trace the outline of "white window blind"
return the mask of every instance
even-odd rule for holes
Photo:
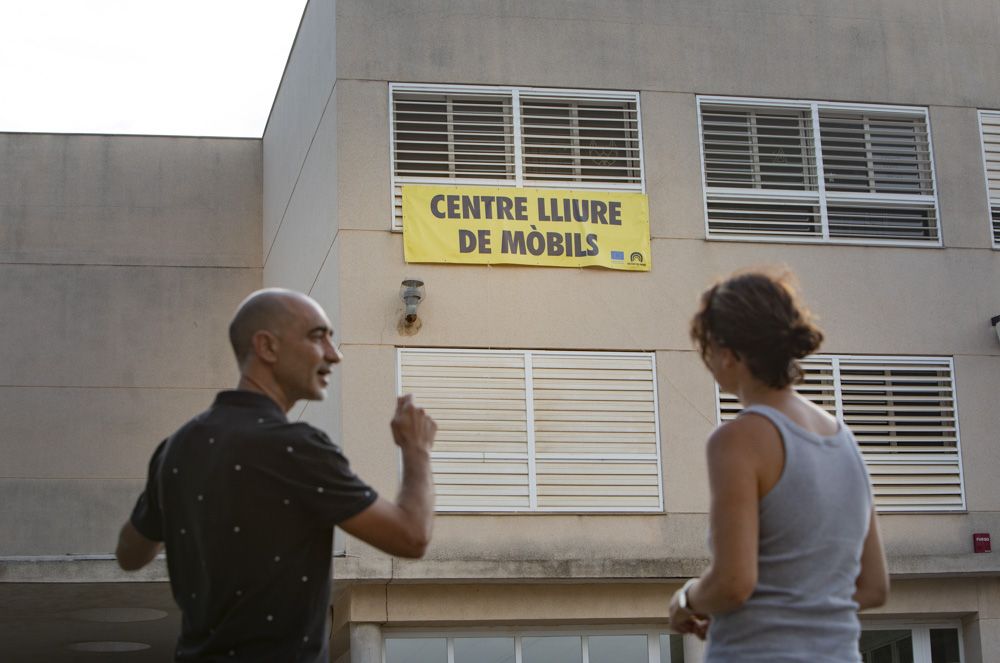
[[[438,422],[439,430],[432,457],[439,511],[662,511],[654,357],[646,353],[568,353],[535,351],[399,349],[400,393],[413,393],[416,399]]]
[[[984,157],[984,163],[989,200],[992,242],[995,248],[1000,248],[1000,111],[980,111],[979,115]]]
[[[550,89],[390,84],[394,228],[401,227],[401,186],[407,184],[459,183],[488,186],[521,186],[643,191],[643,183],[638,94],[625,92],[567,91]]]
[[[798,392],[846,423],[854,433],[871,476],[877,508],[882,512],[905,511],[960,511],[965,509],[952,361],[947,358],[873,357],[816,355],[802,361],[806,380],[795,387]],[[735,418],[742,408],[735,396],[720,393],[718,401],[720,423]]]
[[[710,97],[699,97],[699,107],[706,206],[707,234],[709,238],[940,245],[940,238],[927,116],[925,109],[797,102],[771,102]]]

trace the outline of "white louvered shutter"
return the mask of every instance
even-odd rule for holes
[[[922,109],[835,105],[812,102],[770,102],[709,97],[699,99],[699,104],[708,238],[733,239],[839,241],[873,241],[883,243],[941,243],[926,112]]]
[[[401,393],[413,393],[417,403],[432,415],[439,426],[432,459],[438,510],[529,509],[529,492],[527,414],[524,353],[458,351],[452,352],[427,352],[416,350],[400,350]]]
[[[1000,247],[1000,112],[993,112],[981,111],[980,115],[985,167],[990,209],[992,241],[995,247]]]
[[[928,360],[845,358],[840,360],[840,378],[844,420],[853,431],[864,456],[872,479],[877,505],[881,511],[964,510],[958,431],[951,363],[949,359]]]
[[[412,393],[440,425],[432,459],[440,511],[662,511],[659,465],[654,356],[641,353],[559,353],[551,352],[400,349],[399,354],[402,393]]]
[[[944,358],[910,358],[814,356],[802,361],[806,380],[795,389],[846,423],[854,434],[871,476],[878,511],[957,511],[965,508],[951,360]],[[719,394],[720,421],[732,420],[741,409],[738,399],[728,394]]]
[[[938,230],[927,125],[924,117],[891,113],[819,110],[821,143],[830,237],[938,241]]]
[[[589,188],[600,190],[643,190],[638,93],[587,91],[570,92],[532,88],[486,88],[474,86],[448,86],[437,88],[422,85],[394,84],[390,85],[393,207],[393,228],[401,228],[402,185],[409,184],[454,184],[507,187]]]
[[[657,510],[661,509],[653,356],[649,355],[568,355],[540,353],[532,355],[532,384],[538,505],[542,509],[586,509]]]
[[[395,221],[401,218],[401,186],[408,183],[425,183],[443,180],[497,186],[514,186],[514,122],[511,95],[493,92],[476,94],[471,92],[447,93],[395,90],[392,94],[393,206]]]
[[[772,237],[823,237],[818,198],[810,114],[807,109],[771,108],[751,106],[701,104],[701,119],[709,234]]]
[[[569,183],[600,183],[618,185],[641,185],[638,113],[636,100],[578,99],[525,93],[520,95],[521,128],[524,181],[533,185],[543,184],[562,185]]]

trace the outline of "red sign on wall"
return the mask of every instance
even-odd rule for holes
[[[989,533],[973,533],[974,553],[991,553],[991,537]]]

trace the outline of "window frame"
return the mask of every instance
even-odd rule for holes
[[[988,166],[988,161],[984,128],[984,116],[995,117],[998,127],[1000,127],[1000,110],[977,109],[977,119],[980,141],[981,155],[986,195],[987,211],[987,225],[991,240],[991,247],[995,250],[1000,250],[1000,218],[994,220],[994,214],[1000,217],[1000,193],[995,200],[991,193],[991,185]],[[997,177],[997,185],[1000,186],[1000,173]]]
[[[514,86],[414,83],[390,82],[388,98],[388,124],[390,180],[389,195],[391,215],[391,231],[402,232],[402,222],[395,214],[396,188],[408,184],[487,186],[518,188],[522,187],[548,189],[646,192],[646,177],[642,127],[641,96],[638,91],[610,90],[591,90],[571,88],[554,88]],[[396,153],[394,100],[397,92],[408,92],[445,95],[452,94],[509,95],[513,120],[512,130],[514,179],[433,177],[406,176],[400,181],[396,174]],[[526,179],[524,175],[525,163],[521,125],[521,95],[566,99],[571,101],[596,100],[634,102],[638,156],[639,183],[590,182],[562,181],[556,183]]]
[[[436,507],[436,514],[484,513],[528,515],[541,514],[608,514],[665,513],[664,476],[662,460],[660,414],[661,405],[658,392],[658,375],[655,352],[587,351],[536,350],[528,349],[490,349],[441,347],[430,348],[398,346],[396,350],[396,394],[402,396],[403,374],[402,352],[418,352],[424,354],[446,354],[460,352],[483,354],[521,354],[525,356],[525,399],[527,434],[527,461],[529,504],[527,508],[495,506]],[[537,503],[538,484],[536,466],[538,459],[535,449],[535,429],[530,419],[533,415],[532,377],[533,363],[529,358],[538,355],[557,356],[610,357],[633,358],[638,357],[649,358],[650,363],[654,425],[655,458],[642,458],[641,462],[656,462],[658,500],[656,506],[623,508],[619,506],[591,507],[569,506],[556,506],[540,507]],[[592,461],[619,461],[634,460],[636,455],[606,453],[586,457]],[[398,452],[398,475],[402,477],[402,455]],[[560,459],[544,458],[549,461],[568,462]]]
[[[962,502],[960,507],[934,508],[909,508],[897,506],[888,506],[876,507],[879,514],[959,514],[968,512],[968,499],[964,477],[964,466],[960,436],[960,421],[957,379],[953,357],[935,356],[873,355],[820,353],[802,359],[831,360],[833,395],[836,401],[838,420],[842,421],[843,408],[842,403],[843,392],[840,385],[841,376],[839,368],[839,361],[866,363],[876,365],[880,363],[903,362],[915,364],[926,363],[930,366],[947,363],[950,374],[955,426],[955,453],[958,463],[958,483],[961,494]],[[722,394],[718,382],[714,382],[717,426],[724,423],[722,417]],[[863,453],[864,445],[859,443],[859,447]],[[866,470],[870,468],[865,457]]]
[[[587,638],[591,636],[615,636],[628,635],[645,636],[647,640],[647,655],[649,663],[661,663],[661,653],[659,641],[661,635],[687,637],[672,631],[667,627],[641,624],[633,627],[623,626],[585,626],[531,627],[493,626],[442,628],[438,627],[410,628],[386,627],[382,629],[381,638],[382,651],[381,662],[387,663],[387,653],[386,640],[393,638],[414,638],[447,639],[447,663],[454,663],[454,648],[453,641],[458,638],[495,637],[509,637],[515,639],[515,662],[520,663],[522,659],[521,640],[525,637],[554,637],[565,636],[581,638],[581,659],[586,663],[583,652],[589,649]]]
[[[960,620],[936,620],[932,619],[925,620],[913,620],[891,619],[872,621],[861,619],[861,631],[896,630],[910,630],[913,645],[914,663],[931,663],[930,631],[937,629],[957,629],[960,659],[961,663],[965,663],[967,659],[964,647],[963,627]]]
[[[891,246],[917,248],[943,248],[941,220],[930,116],[927,107],[873,104],[708,95],[696,95],[696,113],[698,130],[705,236],[708,241],[735,241],[744,242]],[[730,187],[709,187],[706,167],[704,127],[702,117],[703,104],[720,106],[753,107],[810,111],[812,152],[815,163],[814,177],[816,185],[815,191],[764,189],[759,194],[753,193],[754,189]],[[824,171],[820,112],[825,110],[836,111],[893,113],[921,117],[925,122],[930,179],[934,192],[933,196],[924,195],[855,193],[841,191],[827,192]],[[778,198],[816,206],[822,235],[814,237],[751,235],[711,231],[709,220],[709,193],[722,197],[749,199],[759,198],[762,204]],[[827,210],[829,204],[850,206],[867,198],[891,204],[933,203],[935,219],[936,239],[932,241],[868,237],[831,237],[829,216]]]

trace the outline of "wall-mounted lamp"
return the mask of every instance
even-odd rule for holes
[[[991,317],[991,324],[996,332],[999,340],[1000,340],[1000,315]]]
[[[425,298],[425,290],[423,281],[418,279],[406,279],[401,282],[400,292],[400,296],[405,305],[405,309],[404,318],[406,325],[413,325],[417,320],[417,309],[420,303]]]

